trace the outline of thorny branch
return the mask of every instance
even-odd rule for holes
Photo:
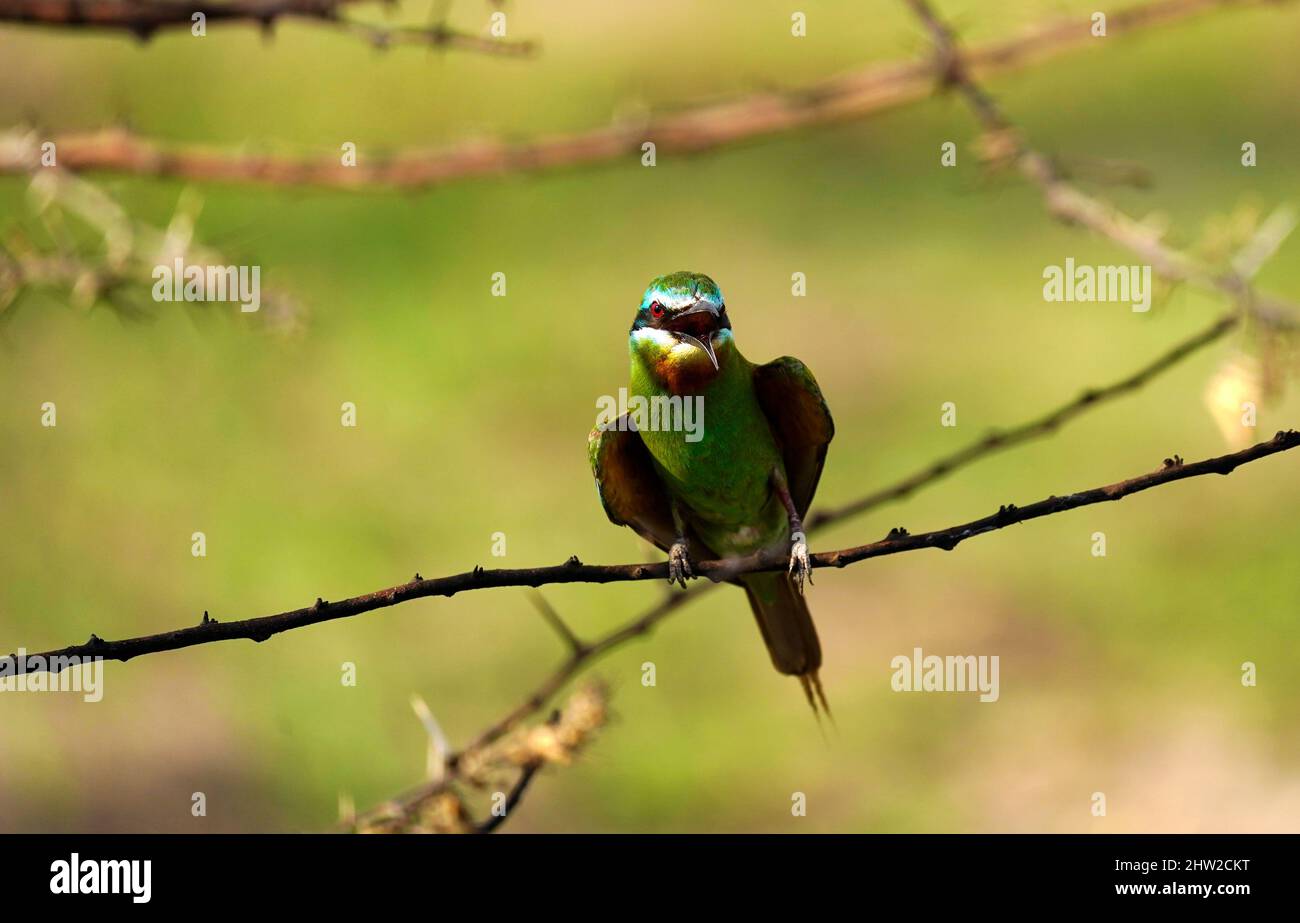
[[[161,0],[0,0],[0,21],[67,29],[72,28],[118,30],[146,41],[162,30],[190,30],[194,13],[202,12],[208,22],[250,22],[269,32],[281,19],[294,19],[328,25],[354,34],[380,49],[399,44],[424,45],[435,48],[461,50],[493,55],[530,56],[537,48],[532,41],[512,41],[462,32],[440,22],[426,26],[387,26],[354,19],[341,13],[344,6],[355,6],[364,0],[227,0],[196,10],[191,5]]]
[[[667,579],[667,562],[588,566],[572,556],[566,563],[547,567],[483,569],[430,579],[418,576],[409,582],[332,603],[319,598],[310,606],[266,616],[220,623],[206,614],[199,624],[159,634],[108,642],[93,635],[88,642],[19,659],[10,654],[10,673],[57,672],[69,665],[68,657],[125,661],[134,657],[227,640],[248,639],[260,642],[283,632],[389,607],[409,600],[493,588],[578,583],[607,583]],[[1193,463],[1169,462],[1158,470],[1113,484],[1047,499],[1022,507],[1007,505],[981,519],[915,535],[896,529],[879,542],[809,555],[813,568],[842,567],[867,559],[927,548],[951,550],[967,539],[1022,522],[1092,504],[1117,500],[1134,493],[1194,476],[1231,473],[1237,466],[1300,446],[1300,431],[1283,431],[1271,439],[1238,452]],[[783,549],[761,551],[740,557],[693,563],[694,572],[715,582],[729,581],[742,574],[785,569],[788,560]]]
[[[208,181],[243,182],[347,188],[426,188],[469,177],[540,171],[602,163],[641,153],[642,144],[651,140],[662,154],[691,154],[786,132],[852,121],[925,98],[933,91],[934,70],[928,61],[903,61],[870,66],[794,91],[758,93],[741,98],[696,106],[658,117],[512,144],[490,139],[437,148],[414,149],[383,157],[366,157],[353,166],[343,166],[337,157],[248,153],[211,147],[168,145],[118,129],[55,138],[61,163],[72,170],[97,170]],[[1040,24],[1015,37],[987,44],[966,54],[967,66],[983,75],[1006,71],[1092,40],[1087,21],[1072,17]],[[1263,0],[1154,0],[1108,14],[1108,34],[1115,36],[1171,23],[1219,8],[1263,4]],[[0,137],[0,173],[24,171],[31,156]],[[33,2],[37,0],[0,0],[0,4]],[[325,0],[297,0],[311,5]]]

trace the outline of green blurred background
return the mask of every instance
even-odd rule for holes
[[[626,329],[646,281],[676,268],[709,272],[724,289],[741,347],[752,360],[795,354],[815,371],[839,424],[818,499],[836,505],[884,484],[1000,425],[1017,423],[1135,368],[1224,309],[1221,300],[1179,288],[1146,316],[1113,304],[1045,304],[1040,295],[1045,264],[1133,262],[1115,246],[1049,221],[1036,192],[977,163],[972,121],[956,99],[936,98],[863,121],[642,167],[635,157],[595,169],[471,181],[416,194],[205,185],[198,235],[310,306],[307,330],[288,340],[175,305],[144,325],[43,297],[4,326],[0,362],[0,648],[45,649],[97,635],[113,638],[271,612],[474,566],[636,561],[647,548],[601,513],[584,453],[597,398],[626,383]],[[508,831],[1023,831],[1294,830],[1300,827],[1300,528],[1297,459],[1282,455],[1220,479],[1199,479],[999,532],[946,555],[921,551],[818,574],[811,592],[839,731],[822,739],[795,683],[774,674],[739,592],[715,592],[596,666],[613,688],[614,721],[577,765],[542,776]],[[791,39],[788,2],[622,3],[520,1],[508,7],[510,35],[544,43],[534,60],[399,48],[382,55],[332,30],[289,22],[268,42],[252,27],[213,25],[205,39],[164,34],[146,46],[122,37],[0,27],[0,127],[33,119],[53,133],[129,123],[163,139],[329,152],[351,139],[364,151],[493,135],[514,139],[605,124],[620,113],[815,81],[862,65],[923,54],[926,39],[899,3],[813,5],[806,39]],[[107,666],[105,700],[91,706],[72,696],[0,695],[0,830],[319,830],[335,822],[340,792],[365,808],[419,780],[426,738],[407,701],[422,695],[456,745],[512,706],[563,654],[521,590],[498,590],[414,603],[253,643],[224,643]],[[1034,144],[1057,154],[1134,160],[1153,171],[1152,189],[1099,188],[1134,214],[1167,216],[1175,243],[1193,244],[1230,214],[1294,200],[1300,180],[1298,5],[1222,12],[1131,37],[1109,37],[988,83]],[[982,462],[918,495],[817,536],[814,550],[872,541],[899,524],[917,532],[1151,469],[1174,451],[1191,460],[1228,450],[1202,396],[1216,369],[1251,343],[1237,334],[1051,439]],[[889,660],[913,649],[1001,656],[1001,699],[891,693]],[[657,584],[551,587],[545,595],[581,632],[594,636],[661,598]],[[940,8],[972,43],[1006,35],[1051,14],[1091,12],[1087,2],[943,2]],[[165,226],[184,187],[173,181],[97,177],[137,218]],[[1300,296],[1300,241],[1290,241],[1259,277],[1266,289]],[[1300,420],[1295,389],[1261,409],[1259,439]],[[24,221],[28,183],[0,178],[0,224]],[[490,8],[459,0],[451,23],[480,32]],[[959,167],[939,169],[939,144],[958,142]],[[57,402],[58,428],[39,427],[41,402]],[[339,426],[340,402],[357,403],[358,428]],[[1240,166],[1242,141],[1259,144],[1259,167]],[[942,402],[958,404],[958,427],[939,426]],[[808,297],[790,297],[793,271],[808,274]],[[1258,663],[1259,687],[1241,686],[1244,660]],[[208,557],[190,556],[193,531],[207,532]],[[192,792],[207,793],[208,817],[190,816]],[[1092,792],[1107,793],[1108,817],[1090,816]],[[358,686],[340,685],[341,662],[357,663]],[[1092,532],[1107,533],[1109,556],[1091,556]],[[492,533],[507,534],[508,557],[491,558]],[[807,817],[790,816],[793,791],[807,793]],[[490,297],[495,271],[507,273],[508,297]],[[657,664],[657,686],[640,685],[642,662]]]

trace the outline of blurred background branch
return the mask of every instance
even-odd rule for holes
[[[359,833],[490,833],[502,826],[517,807],[537,774],[546,766],[568,766],[591,741],[608,720],[608,691],[602,683],[593,681],[582,684],[545,722],[519,729],[507,737],[474,744],[443,765],[431,767],[434,778],[358,816],[341,818],[340,830]],[[467,803],[465,788],[486,790],[513,774],[515,779],[508,792],[496,791],[488,817],[476,821]]]
[[[61,164],[69,169],[170,177],[207,181],[352,188],[425,188],[475,176],[534,172],[603,163],[641,153],[643,143],[654,142],[658,154],[692,154],[782,133],[855,120],[928,97],[934,88],[935,71],[928,62],[905,61],[873,65],[811,86],[784,92],[764,92],[716,103],[702,104],[660,116],[513,144],[490,138],[442,148],[412,149],[385,156],[363,157],[353,166],[343,166],[337,156],[252,154],[215,147],[170,144],[120,128],[55,137]],[[971,50],[963,60],[977,73],[990,74],[1021,67],[1086,43],[1091,37],[1087,20],[1057,17],[1014,36]],[[1109,14],[1109,34],[1120,35],[1169,24],[1219,8],[1237,9],[1266,0],[1153,0]],[[25,163],[0,135],[0,173],[26,169]],[[36,2],[32,0],[0,0],[0,4]]]
[[[1153,272],[1171,282],[1185,282],[1230,296],[1239,302],[1251,317],[1269,326],[1294,329],[1298,316],[1293,305],[1269,296],[1260,295],[1251,288],[1250,278],[1295,226],[1295,215],[1289,207],[1275,214],[1242,257],[1244,263],[1220,269],[1205,265],[1188,254],[1164,243],[1160,229],[1148,227],[1108,203],[1091,196],[1068,182],[1052,159],[1027,145],[1018,130],[975,79],[976,53],[961,52],[952,29],[934,12],[927,0],[905,0],[926,27],[937,50],[935,68],[945,87],[954,87],[970,107],[984,133],[980,143],[986,159],[995,164],[1014,164],[1025,177],[1040,188],[1051,214],[1067,223],[1081,225],[1133,252],[1152,267]]]
[[[8,327],[24,302],[43,291],[57,293],[77,310],[88,311],[102,304],[126,320],[146,320],[153,317],[158,305],[150,297],[158,265],[170,267],[177,258],[187,264],[224,265],[232,262],[223,253],[195,241],[194,230],[202,200],[194,190],[181,193],[175,213],[166,228],[156,228],[132,218],[115,199],[98,186],[55,166],[33,171],[27,199],[30,215],[27,221],[6,228],[0,240],[0,326]],[[261,292],[259,309],[252,314],[226,313],[247,318],[264,330],[287,335],[299,332],[306,323],[306,310],[299,300],[272,287]]]
[[[188,31],[194,26],[193,16],[201,12],[209,23],[252,23],[269,33],[283,19],[313,22],[350,32],[379,49],[401,44],[506,56],[529,56],[537,49],[534,42],[494,38],[454,29],[442,21],[427,26],[385,25],[354,18],[344,13],[345,8],[366,5],[365,0],[224,0],[197,10],[190,4],[161,0],[0,0],[0,21],[71,30],[119,30],[146,41],[161,31]],[[384,2],[390,8],[396,4]]]

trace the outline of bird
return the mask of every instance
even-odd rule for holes
[[[834,422],[814,376],[802,362],[789,356],[756,366],[739,351],[721,290],[709,276],[693,272],[675,272],[652,279],[637,307],[629,334],[631,410],[616,418],[600,419],[588,438],[588,453],[601,504],[612,523],[628,526],[668,555],[668,582],[686,588],[693,562],[789,548],[786,570],[741,574],[730,580],[744,589],[772,663],[779,673],[797,677],[814,714],[831,713],[819,677],[823,653],[803,590],[812,575],[802,521],[812,501],[834,433]],[[666,412],[657,420],[644,409],[656,403],[666,411],[690,400],[702,410],[695,433],[663,423],[681,420]]]

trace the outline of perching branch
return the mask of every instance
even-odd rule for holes
[[[146,41],[162,31],[191,29],[194,13],[202,13],[208,23],[252,23],[269,32],[282,19],[302,20],[327,25],[353,33],[378,48],[409,44],[506,56],[526,56],[535,52],[535,43],[492,38],[452,29],[444,23],[421,26],[384,26],[343,16],[341,7],[354,6],[363,0],[225,0],[206,6],[156,0],[0,0],[0,21],[65,29],[98,29],[124,31]]]
[[[353,166],[343,166],[336,153],[327,156],[258,154],[211,147],[164,144],[120,129],[55,138],[60,163],[72,170],[95,170],[206,181],[353,188],[425,188],[469,177],[543,171],[608,162],[627,156],[640,156],[643,143],[652,141],[660,154],[691,154],[791,131],[851,121],[925,98],[932,92],[935,75],[929,62],[908,61],[871,66],[794,91],[759,93],[733,100],[697,106],[642,122],[620,124],[513,144],[485,139],[447,147],[411,150],[384,157],[363,157]],[[987,44],[966,54],[967,66],[984,75],[1006,71],[1093,40],[1087,20],[1072,17],[1043,23],[1015,37]],[[1108,14],[1108,32],[1111,37],[1167,24],[1222,7],[1235,9],[1261,0],[1155,0]],[[34,156],[0,137],[0,173],[28,170]],[[30,5],[38,0],[0,0],[4,4]],[[296,0],[309,6],[326,0]]]
[[[427,580],[418,575],[409,582],[332,603],[319,598],[313,605],[272,615],[227,622],[216,621],[206,614],[200,624],[159,634],[108,642],[93,635],[88,642],[20,659],[11,654],[11,674],[60,671],[71,657],[125,661],[134,657],[225,640],[246,639],[261,642],[283,632],[389,607],[409,600],[491,588],[578,583],[607,583],[667,579],[667,562],[588,566],[572,556],[566,563],[549,567],[482,569]],[[1059,497],[1053,496],[1024,507],[1004,505],[995,513],[973,521],[915,535],[897,529],[878,542],[809,556],[813,568],[842,567],[867,559],[927,548],[951,550],[967,539],[1012,525],[1084,506],[1114,500],[1175,481],[1208,474],[1228,474],[1238,466],[1300,446],[1300,432],[1290,430],[1241,451],[1188,464],[1175,457],[1158,470],[1116,483]],[[716,582],[730,580],[742,574],[783,569],[788,561],[783,549],[775,549],[734,558],[693,563],[693,571]]]

